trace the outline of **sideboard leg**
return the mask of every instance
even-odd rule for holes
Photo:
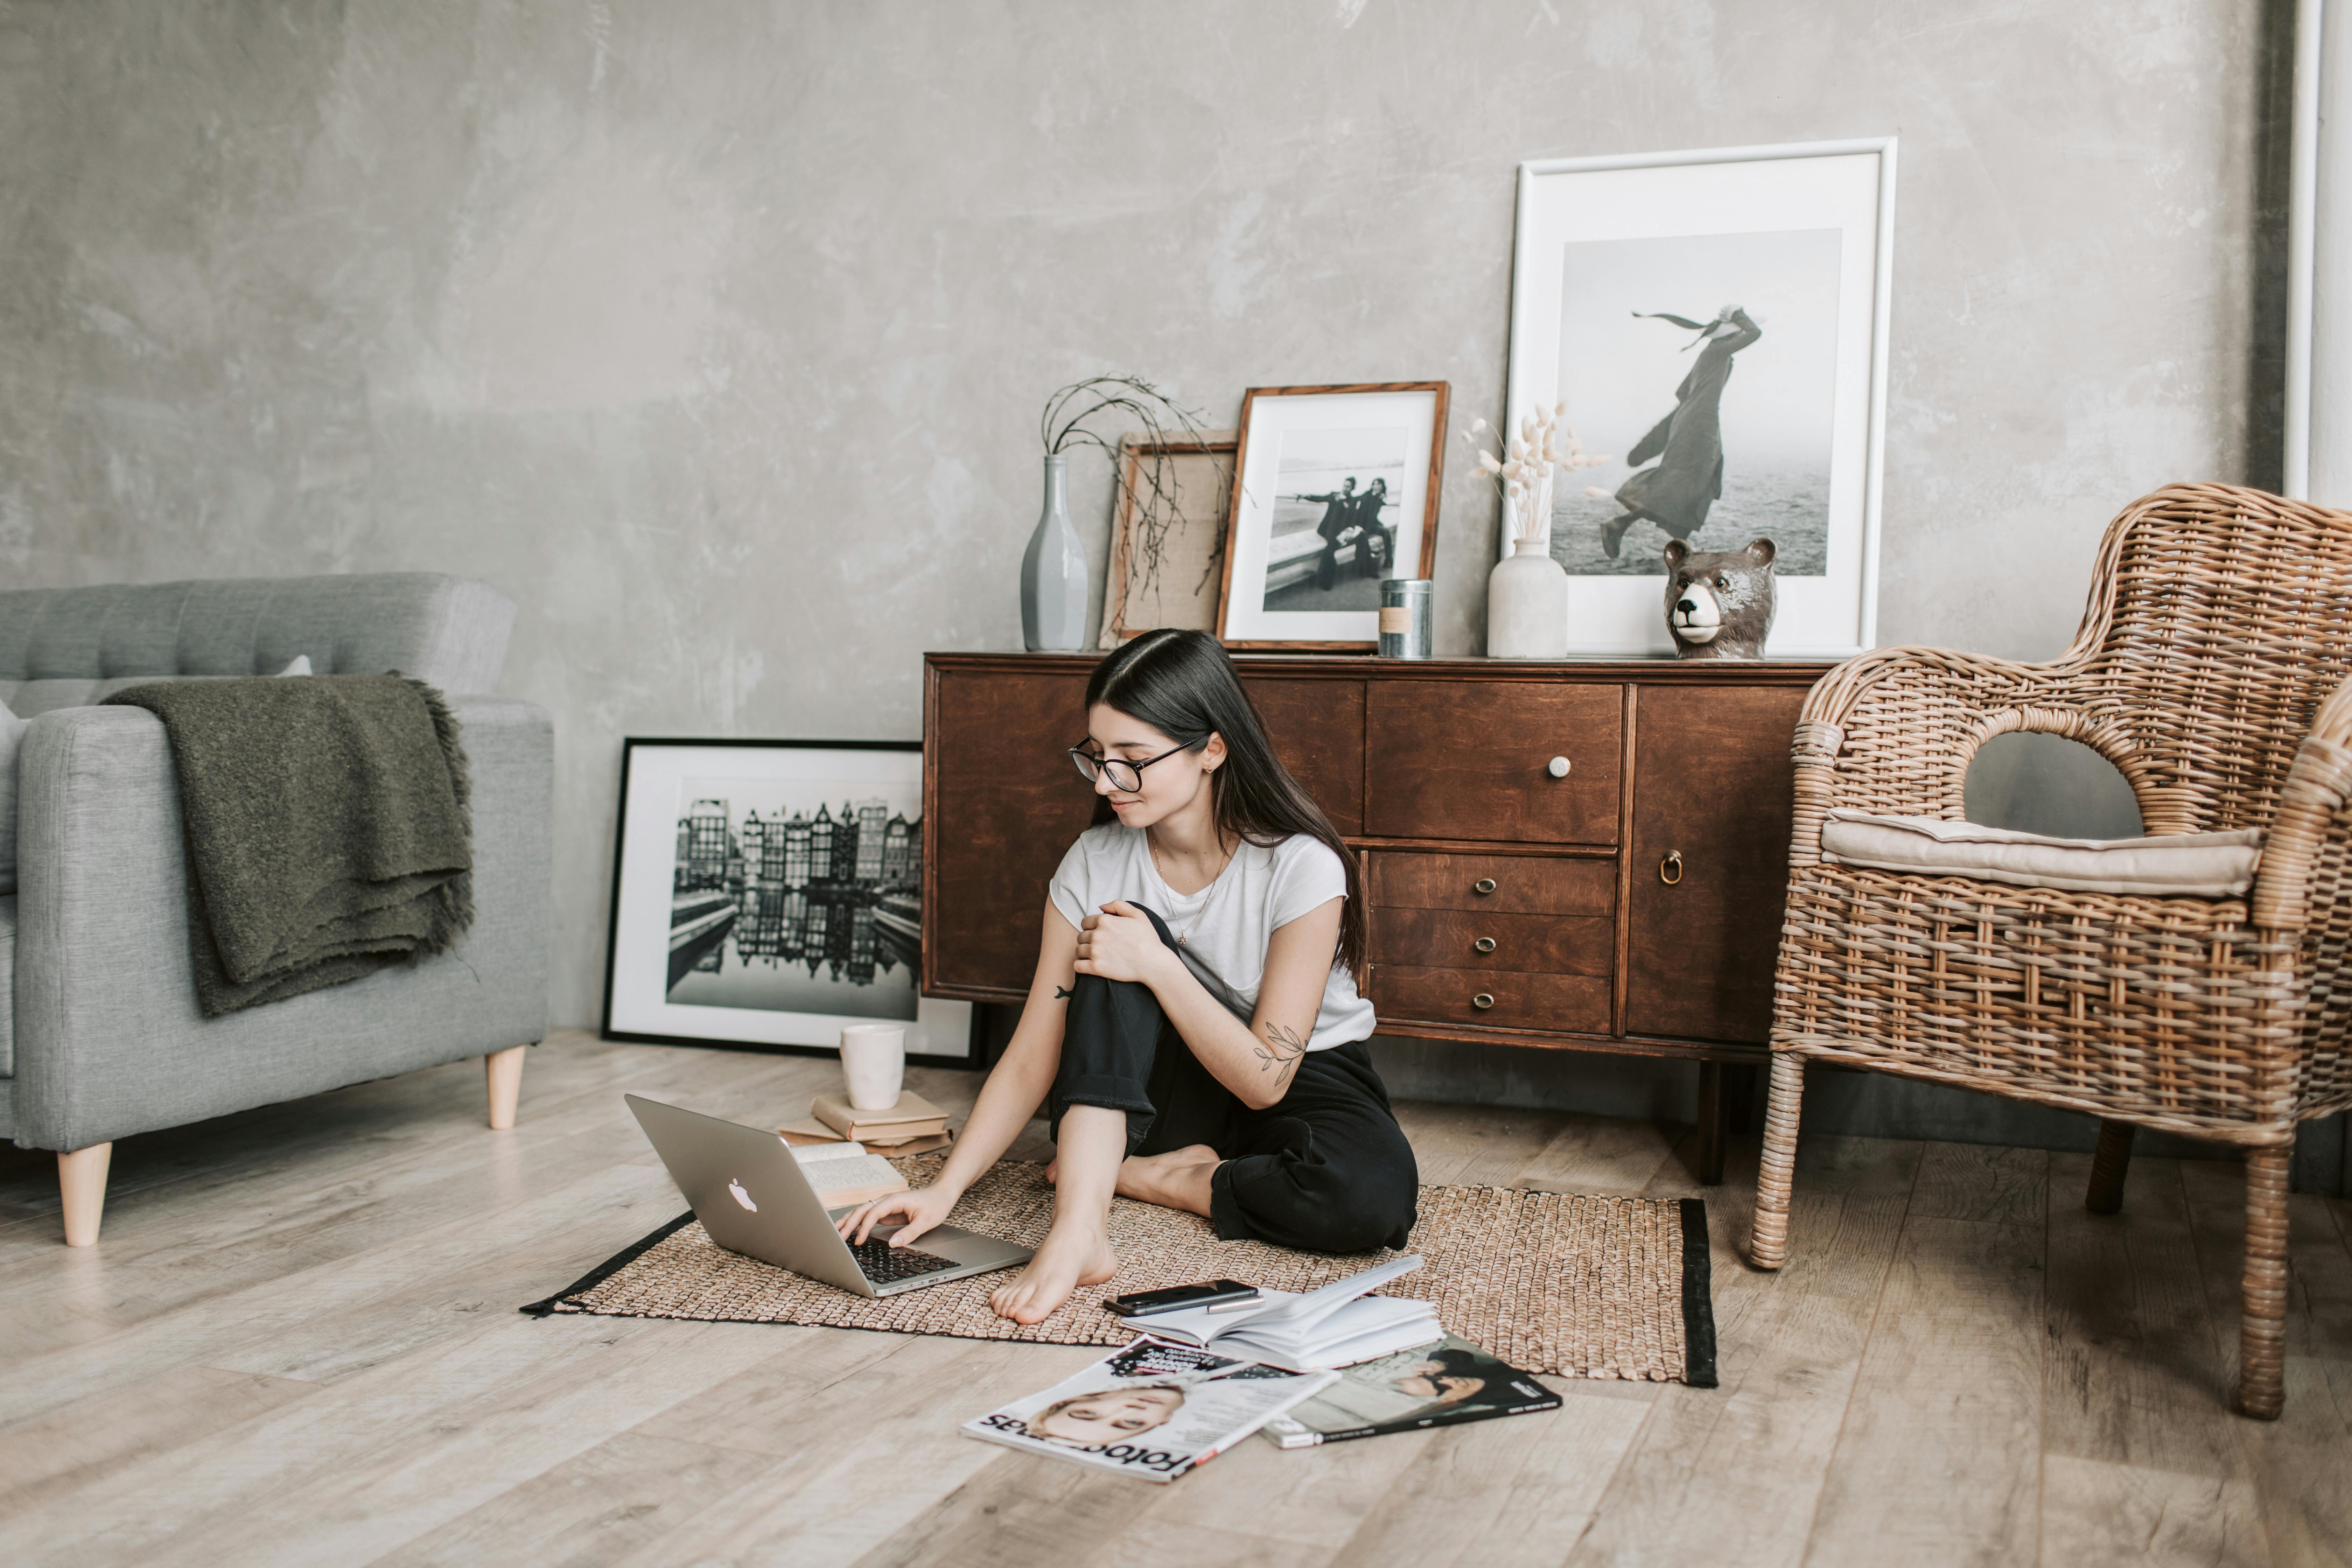
[[[1758,1104],[1764,1069],[1757,1066],[1740,1066],[1728,1069],[1726,1079],[1727,1123],[1729,1132],[1736,1137],[1755,1131]]]
[[[1698,1131],[1697,1180],[1703,1185],[1719,1184],[1723,1179],[1727,1134],[1727,1108],[1723,1079],[1725,1071],[1719,1061],[1700,1062],[1697,1103]]]

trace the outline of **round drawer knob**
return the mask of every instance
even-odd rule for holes
[[[1475,1009],[1482,1010],[1491,1008],[1495,1004],[1495,998],[1492,994],[1481,992],[1473,996],[1472,1003]]]
[[[1497,885],[1494,879],[1486,878],[1477,879],[1474,884],[1474,891],[1481,896],[1494,893]]]
[[[1551,778],[1558,779],[1567,777],[1572,769],[1570,759],[1564,756],[1553,756],[1547,765],[1547,771]]]
[[[1475,940],[1473,943],[1474,951],[1483,954],[1495,952],[1496,946],[1496,939],[1489,937],[1482,937]]]

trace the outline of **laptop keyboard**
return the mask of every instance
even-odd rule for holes
[[[868,1282],[878,1285],[958,1267],[953,1261],[909,1247],[894,1248],[882,1239],[870,1239],[864,1243],[849,1243],[850,1250]]]

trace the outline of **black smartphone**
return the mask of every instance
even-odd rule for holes
[[[1123,1317],[1142,1317],[1176,1310],[1253,1300],[1260,1296],[1258,1287],[1230,1279],[1218,1280],[1134,1293],[1108,1300],[1103,1304],[1108,1310]]]

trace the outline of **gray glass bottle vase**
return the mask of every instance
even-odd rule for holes
[[[1066,493],[1067,457],[1049,454],[1044,460],[1044,502],[1039,521],[1024,553],[1021,575],[1021,601],[1024,644],[1029,650],[1077,651],[1084,649],[1089,575],[1087,554],[1069,517]]]

